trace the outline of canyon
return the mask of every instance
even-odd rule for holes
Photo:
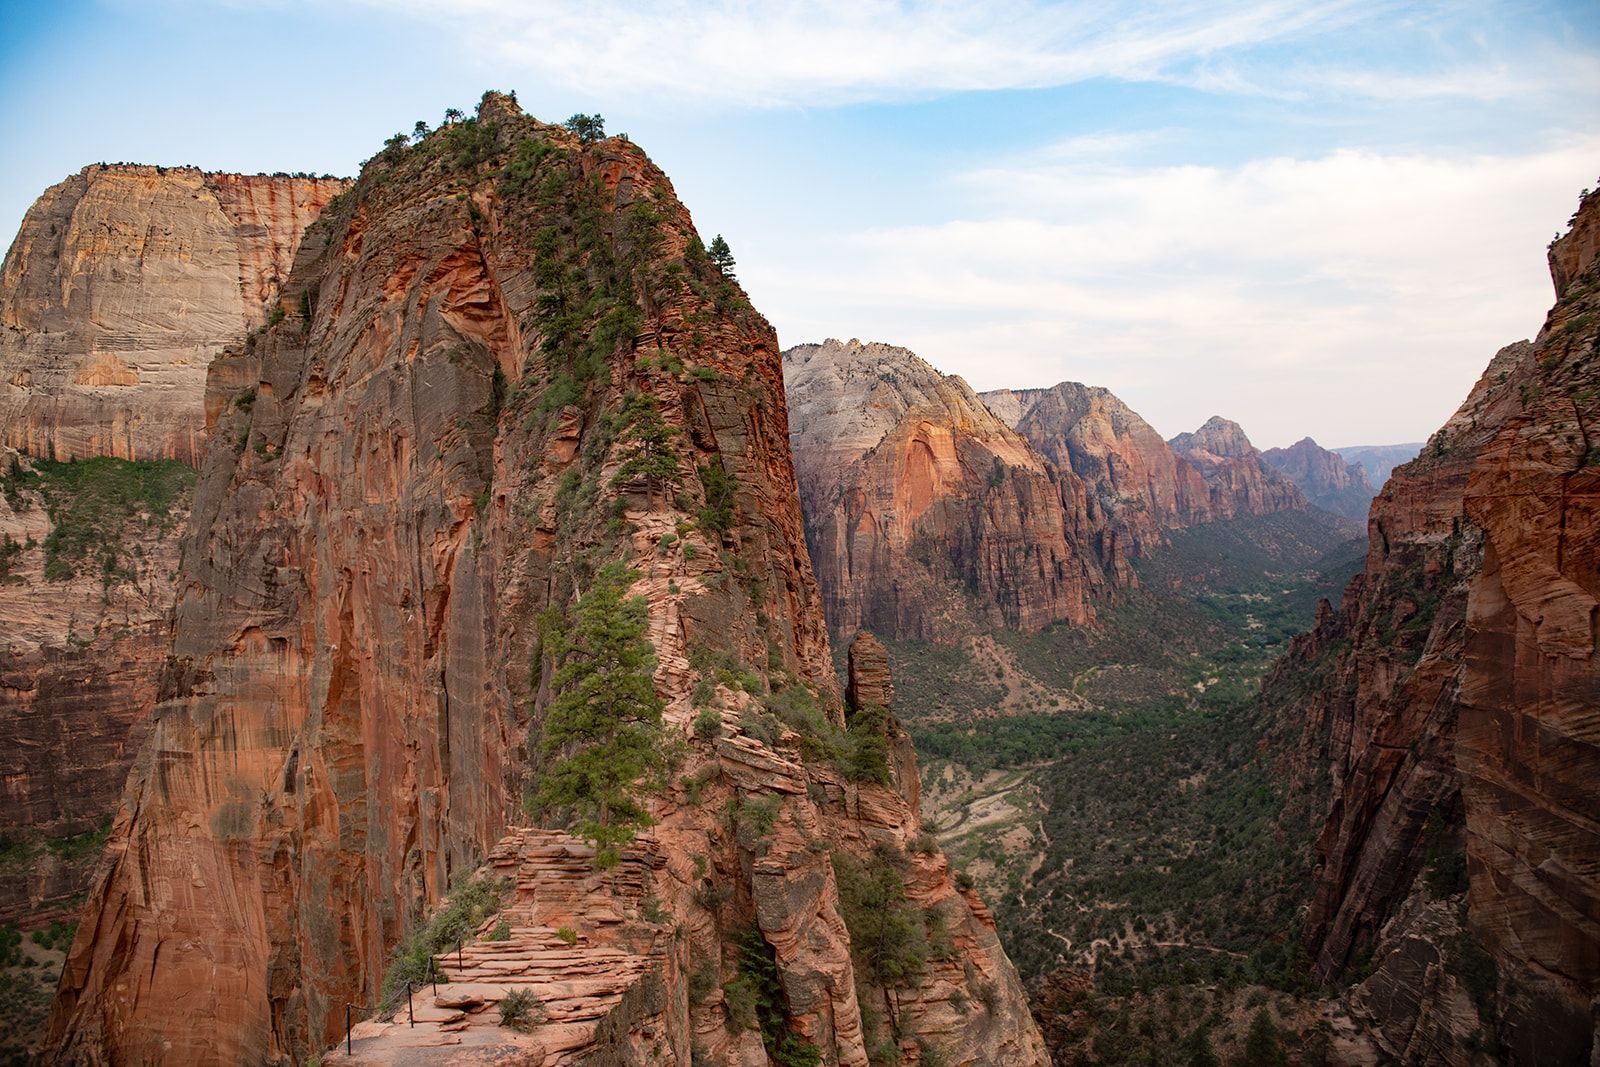
[[[211,361],[202,400],[210,442],[184,533],[171,638],[154,709],[62,978],[47,1045],[55,1061],[301,1062],[341,1033],[344,1004],[375,1001],[392,948],[523,827],[524,783],[541,758],[538,734],[558,684],[544,638],[612,560],[629,561],[676,767],[649,800],[652,898],[680,932],[644,969],[668,996],[626,994],[591,1039],[594,1054],[631,1062],[758,1061],[779,1049],[854,1065],[895,1052],[903,1061],[1045,1063],[1043,1045],[987,910],[919,831],[915,759],[886,699],[885,666],[869,640],[852,642],[856,703],[842,701],[802,530],[777,346],[770,328],[706,256],[666,177],[625,139],[586,140],[526,117],[507,96],[487,94],[475,118],[449,123],[416,145],[385,148],[308,229],[264,329]],[[917,966],[886,970],[850,929],[884,912],[858,904],[870,890],[927,943]],[[780,1007],[748,1020],[728,1003],[747,950],[768,961]],[[690,1002],[683,976],[703,972],[710,987]],[[599,937],[586,965],[613,976]],[[839,752],[882,752],[864,766]]]

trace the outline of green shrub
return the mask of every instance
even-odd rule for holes
[[[510,887],[509,882],[491,875],[473,877],[469,875],[458,882],[452,891],[445,906],[397,947],[383,979],[380,1000],[380,1013],[387,1014],[392,1011],[408,982],[418,988],[433,977],[436,969],[434,957],[468,936],[491,914],[499,910],[504,894]]]
[[[531,990],[524,988],[509,991],[497,1004],[501,1026],[527,1033],[546,1019],[546,1012],[542,1003]]]
[[[484,941],[495,942],[508,942],[510,938],[512,928],[508,920],[503,919],[485,936]]]
[[[736,501],[736,483],[723,467],[720,458],[714,458],[710,463],[700,466],[698,470],[705,497],[705,502],[696,515],[703,528],[720,533],[730,530],[734,526]]]
[[[696,736],[706,740],[713,740],[721,736],[723,719],[720,711],[714,708],[707,708],[701,709],[694,722],[694,729]]]
[[[568,945],[574,945],[578,938],[577,932],[572,926],[563,925],[556,930],[556,935],[559,940]]]

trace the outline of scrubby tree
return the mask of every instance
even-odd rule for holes
[[[719,233],[714,238],[707,250],[708,255],[712,263],[720,273],[731,279],[736,278],[735,272],[735,261],[730,248],[724,237]]]
[[[604,138],[604,118],[599,114],[590,114],[578,113],[571,116],[565,123],[566,128],[578,137],[580,143],[587,145],[594,143]]]
[[[551,686],[555,694],[542,727],[540,751],[545,763],[535,801],[544,812],[572,812],[577,832],[597,846],[597,866],[615,866],[622,846],[651,821],[643,796],[643,780],[663,762],[662,712],[665,704],[653,689],[654,651],[646,636],[647,606],[644,598],[626,596],[635,573],[615,563],[599,570],[592,586],[579,599],[567,619],[551,611],[540,621],[544,648],[555,668]]]
[[[463,112],[459,109],[455,108],[448,108],[444,114],[444,119],[446,124],[454,124],[461,121],[464,116]]]
[[[419,142],[426,138],[430,131],[428,125],[425,121],[418,119],[414,125],[411,137],[412,142]]]
[[[1241,1058],[1237,1062],[1243,1067],[1283,1067],[1287,1061],[1278,1031],[1266,1008],[1262,1008],[1257,1013],[1249,1030]]]

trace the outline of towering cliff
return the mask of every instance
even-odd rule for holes
[[[1335,454],[1362,468],[1370,485],[1380,490],[1395,467],[1416,458],[1424,447],[1422,442],[1391,445],[1361,446],[1348,446],[1332,449]]]
[[[1286,448],[1273,448],[1261,453],[1262,460],[1269,466],[1287,477],[1297,485],[1310,503],[1357,522],[1364,522],[1375,491],[1363,467],[1319,446],[1312,438],[1307,437]]]
[[[372,1004],[391,948],[462,874],[493,854],[541,862],[520,822],[523,798],[552,768],[541,735],[563,679],[552,653],[603,565],[625,560],[654,652],[653,690],[665,705],[667,771],[645,803],[656,824],[627,861],[676,933],[620,980],[613,951],[578,937],[578,962],[631,985],[593,1032],[594,1054],[627,1062],[759,1062],[776,1047],[851,1066],[870,1061],[1043,1064],[1042,1044],[982,902],[954,887],[943,855],[919,847],[915,760],[889,709],[839,706],[818,593],[805,550],[778,351],[771,328],[709,261],[667,179],[626,139],[588,141],[525,117],[506,96],[487,94],[475,119],[447,124],[416,146],[386,148],[307,234],[281,299],[301,310],[211,364],[212,438],[186,538],[172,642],[153,723],[136,765],[52,1015],[51,1040],[60,1062],[298,1062],[333,1039],[347,1003]],[[926,947],[891,969],[862,927],[891,914]],[[747,1008],[751,962],[772,984]]]
[[[287,276],[305,228],[347,183],[341,179],[207,173],[191,168],[93,164],[46,191],[31,207],[0,269],[0,444],[61,461],[102,455],[133,459],[176,459],[198,466],[203,447],[201,409],[207,366],[215,353],[267,319],[282,278]]]
[[[809,541],[831,627],[843,634],[864,625],[892,637],[948,637],[970,628],[972,620],[1030,631],[1059,620],[1082,624],[1092,618],[1094,596],[1107,584],[1095,546],[1096,537],[1083,482],[1069,471],[1055,470],[1019,435],[992,414],[960,377],[943,375],[910,351],[887,344],[831,341],[794,347],[784,352],[784,371],[791,409],[791,434]]]
[[[1498,352],[1466,401],[1413,462],[1396,469],[1372,507],[1367,570],[1278,667],[1265,690],[1307,721],[1306,761],[1331,763],[1333,803],[1318,845],[1321,862],[1305,937],[1321,976],[1338,974],[1364,949],[1378,948],[1372,1008],[1395,1053],[1409,1046],[1436,1048],[1455,1063],[1486,1042],[1451,1018],[1475,1012],[1461,986],[1477,984],[1477,1006],[1510,1062],[1587,1063],[1593,1041],[1592,1000],[1600,990],[1600,838],[1593,820],[1599,767],[1594,634],[1600,482],[1588,427],[1595,425],[1600,278],[1584,240],[1600,213],[1600,196],[1588,196],[1569,235],[1550,249],[1558,299],[1538,337]],[[1450,891],[1450,878],[1418,879],[1423,867],[1447,871],[1464,840],[1467,947],[1450,959],[1413,933],[1430,900]],[[1477,943],[1487,950],[1490,967],[1471,964]]]

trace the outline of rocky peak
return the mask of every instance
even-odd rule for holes
[[[1104,580],[1089,541],[1082,485],[1069,471],[1054,471],[1020,435],[995,416],[961,378],[942,374],[909,350],[886,344],[831,341],[793,347],[783,355],[791,434],[807,528],[831,627],[844,635],[866,626],[889,637],[926,637],[947,641],[971,629],[975,617],[1031,630],[1060,619],[1082,623],[1090,617],[1094,591]]]
[[[1258,453],[1238,423],[1219,416],[1212,416],[1196,431],[1179,434],[1168,442],[1173,448],[1204,464],[1210,465],[1225,459],[1239,459],[1253,456]]]
[[[889,1043],[901,1061],[1043,1065],[1044,1049],[983,902],[956,888],[945,857],[916,850],[915,757],[890,719],[881,764],[860,773],[825,755],[842,719],[819,599],[804,541],[776,337],[739,288],[698,251],[692,219],[642,149],[616,138],[590,145],[490,102],[495,121],[464,120],[378,154],[305,244],[282,292],[308,310],[212,361],[216,440],[196,493],[157,713],[134,770],[51,1017],[57,1062],[121,1062],[158,1047],[171,1061],[302,1062],[333,1042],[347,1003],[373,1004],[394,950],[464,874],[501,854],[534,896],[572,886],[570,848],[509,822],[561,757],[540,744],[564,692],[549,628],[571,626],[595,588],[622,581],[653,652],[648,682],[681,762],[666,787],[638,795],[654,824],[611,894],[571,916],[604,928],[639,914],[679,933],[659,940],[625,927],[628,961],[594,932],[550,943],[547,914],[512,916],[510,959],[484,946],[451,979],[515,972],[533,982],[587,971],[599,996],[565,995],[541,1063],[627,1055],[631,1062],[764,1062],[778,1047],[846,1067],[867,1067],[867,1048]],[[871,865],[893,865],[905,921],[944,924],[956,950],[889,988],[856,963],[851,939]],[[754,988],[755,1009],[719,991]]]
[[[1271,467],[1291,479],[1302,491],[1310,502],[1349,519],[1364,522],[1374,490],[1363,468],[1320,446],[1309,436],[1286,448],[1268,449],[1260,457]]]

